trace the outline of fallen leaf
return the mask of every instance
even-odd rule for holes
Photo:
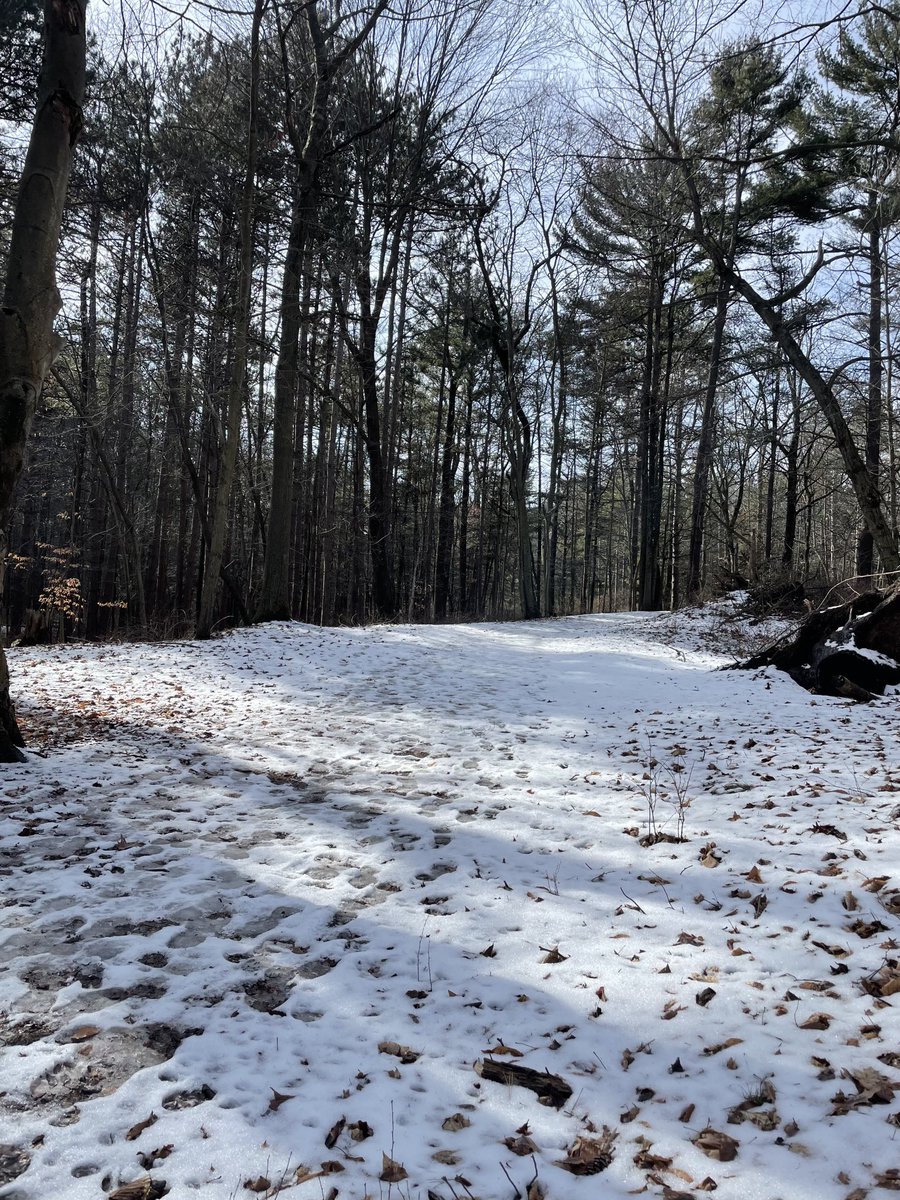
[[[394,1183],[398,1183],[407,1178],[408,1174],[404,1167],[389,1156],[383,1152],[383,1169],[378,1178],[383,1182]]]
[[[84,1025],[78,1027],[70,1032],[65,1040],[71,1043],[84,1043],[94,1038],[101,1032],[101,1028],[95,1025]]]
[[[743,1042],[744,1039],[737,1037],[731,1037],[720,1043],[717,1043],[703,1049],[702,1054],[707,1057],[713,1056],[723,1051]]]
[[[296,1097],[292,1094],[285,1094],[278,1092],[275,1088],[270,1088],[272,1094],[266,1112],[276,1112],[283,1103]]]
[[[513,1153],[521,1157],[533,1155],[539,1153],[539,1149],[532,1139],[526,1135],[521,1135],[517,1137],[510,1136],[504,1139],[504,1145]]]
[[[704,944],[704,939],[701,935],[697,935],[682,931],[676,940],[675,945],[685,945],[700,946]]]
[[[324,1141],[325,1147],[330,1150],[335,1146],[345,1126],[346,1120],[342,1115],[334,1124],[330,1129],[327,1134]]]
[[[816,1012],[800,1023],[800,1028],[805,1030],[822,1031],[826,1030],[830,1027],[830,1023],[833,1018],[832,1015],[824,1012]]]
[[[735,1139],[724,1133],[709,1127],[697,1134],[692,1143],[707,1156],[722,1162],[730,1162],[736,1158],[739,1144]]]
[[[386,1041],[378,1044],[378,1048],[379,1052],[399,1058],[404,1064],[408,1064],[416,1062],[420,1056],[420,1052],[416,1051],[411,1048],[392,1041]]]
[[[155,1113],[151,1112],[148,1118],[137,1123],[129,1129],[125,1135],[125,1140],[130,1141],[136,1140],[142,1132],[156,1123],[158,1119]]]
[[[139,1152],[137,1156],[140,1164],[145,1170],[150,1170],[159,1162],[164,1160],[170,1156],[174,1149],[173,1144],[167,1144],[149,1151]]]
[[[445,1119],[442,1123],[442,1129],[451,1132],[457,1132],[472,1125],[470,1120],[461,1113],[457,1112]]]

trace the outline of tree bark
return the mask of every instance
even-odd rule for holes
[[[4,583],[7,526],[15,487],[23,466],[26,443],[41,390],[61,344],[52,327],[61,302],[56,282],[56,260],[73,150],[81,129],[85,86],[85,0],[46,0],[44,14],[44,48],[36,111],[14,213],[0,321],[0,592]],[[22,761],[22,740],[10,696],[7,663],[0,645],[0,761]]]
[[[728,288],[720,282],[717,291],[712,341],[693,484],[688,573],[686,587],[687,596],[694,598],[700,593],[702,583],[703,545],[709,493],[709,482],[715,445],[716,403],[728,304]]]
[[[200,639],[210,638],[215,616],[215,606],[224,554],[228,511],[235,474],[247,367],[253,251],[252,235],[257,154],[257,133],[259,98],[259,35],[265,0],[256,0],[251,31],[251,62],[250,107],[247,138],[247,162],[242,196],[240,230],[240,270],[236,303],[233,358],[229,380],[222,466],[215,497],[207,559],[195,636]]]
[[[882,388],[883,376],[882,341],[881,229],[878,214],[878,199],[874,192],[869,194],[870,225],[868,230],[869,302],[868,329],[868,384],[866,406],[865,458],[867,468],[873,479],[878,480],[880,464],[882,425]],[[871,575],[874,563],[874,546],[872,532],[867,526],[860,531],[857,547],[857,572],[860,576]]]
[[[900,682],[900,584],[886,591],[861,593],[844,602],[820,609],[810,614],[795,632],[779,639],[768,648],[737,665],[741,668],[752,669],[772,665],[784,671],[808,690],[843,696],[863,703],[884,692],[886,686]]]

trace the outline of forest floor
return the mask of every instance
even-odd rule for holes
[[[13,651],[10,669],[34,753],[0,781],[0,1198],[12,1200],[288,1197],[340,1200],[599,1200],[643,1193],[674,1200],[714,1191],[719,1200],[854,1200],[900,1190],[900,708],[896,692],[868,707],[807,694],[776,672],[713,672],[724,659],[697,647],[738,627],[719,616],[599,616],[519,624],[321,629],[290,623],[234,632],[208,643],[82,646]]]

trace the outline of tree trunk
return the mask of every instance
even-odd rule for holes
[[[294,443],[301,317],[302,273],[311,207],[310,193],[311,181],[301,182],[301,171],[298,180],[293,206],[288,246],[284,269],[281,300],[281,329],[279,351],[275,372],[272,482],[263,581],[254,618],[256,622],[291,619],[290,580],[291,515],[294,473]]]
[[[887,591],[860,593],[841,603],[822,608],[812,613],[794,633],[784,636],[762,652],[736,665],[742,668],[751,669],[772,665],[784,671],[809,690],[843,696],[863,703],[884,692],[886,686],[900,682],[900,584]]]
[[[866,412],[865,457],[866,466],[874,480],[878,480],[880,464],[882,424],[882,383],[883,379],[882,336],[881,239],[877,196],[870,192],[869,199],[870,218],[868,255],[869,277],[868,360],[869,367]],[[872,532],[865,526],[860,533],[857,546],[857,572],[859,576],[871,575],[874,563],[874,545]]]
[[[242,197],[240,229],[240,269],[236,302],[233,358],[229,380],[223,456],[211,524],[210,540],[195,636],[202,640],[211,636],[220,574],[223,563],[228,511],[236,468],[247,364],[253,255],[253,218],[257,152],[257,129],[259,86],[259,38],[262,15],[266,0],[256,0],[251,31],[250,65],[251,69],[250,108],[247,137],[247,160]]]
[[[36,111],[14,213],[0,322],[0,573],[0,592],[5,571],[6,532],[15,486],[23,466],[26,443],[41,390],[60,345],[52,326],[61,304],[56,282],[56,259],[73,149],[81,129],[85,84],[85,0],[46,0],[44,14],[44,48]],[[7,663],[0,645],[0,761],[22,761],[22,741],[10,696]]]
[[[856,445],[833,388],[818,370],[796,340],[778,310],[735,271],[730,271],[726,277],[733,288],[747,301],[769,330],[773,340],[781,349],[786,359],[809,389],[830,426],[847,475],[853,488],[863,519],[881,559],[882,568],[888,572],[900,570],[900,556],[894,534],[886,517],[877,479],[872,475]]]
[[[717,292],[712,341],[693,484],[688,572],[686,590],[688,596],[694,598],[701,591],[702,582],[703,544],[709,492],[709,481],[715,445],[716,402],[728,303],[728,288],[720,282]]]

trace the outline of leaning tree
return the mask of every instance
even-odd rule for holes
[[[42,63],[35,115],[14,212],[0,316],[0,590],[4,581],[7,529],[15,487],[23,465],[26,442],[42,387],[61,344],[52,327],[61,302],[56,283],[56,258],[73,149],[81,131],[86,69],[85,0],[45,0]],[[7,661],[0,644],[0,761],[22,761],[22,740],[10,697]]]

